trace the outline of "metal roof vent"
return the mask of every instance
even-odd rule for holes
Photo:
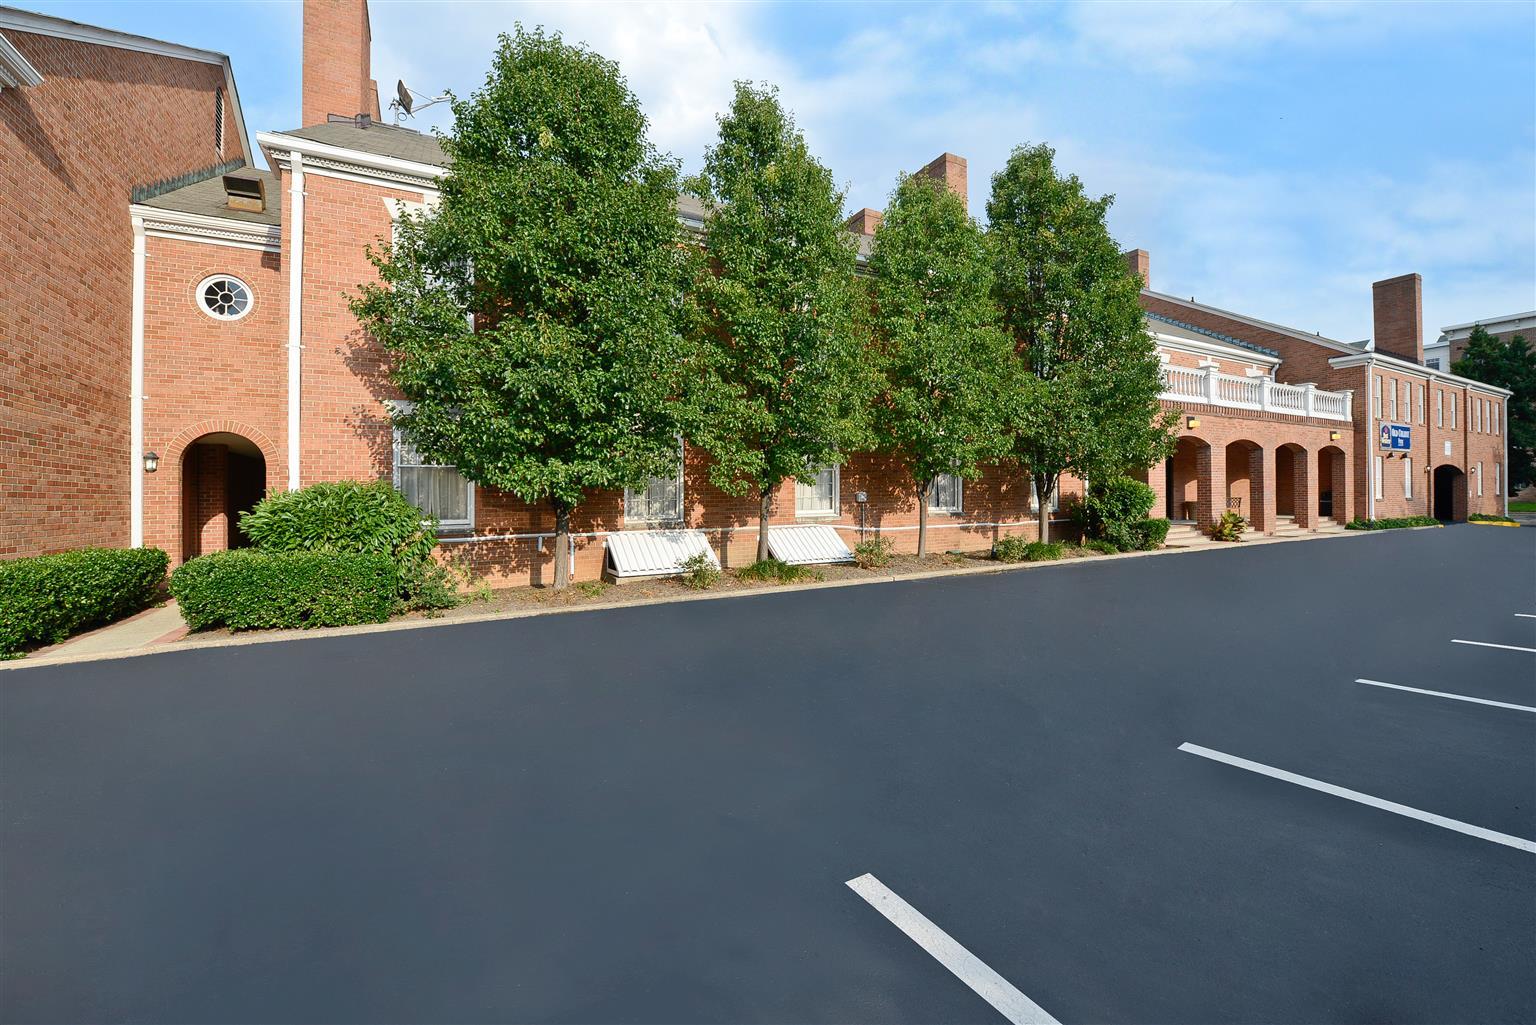
[[[232,173],[223,175],[222,181],[227,198],[227,204],[230,209],[260,213],[265,210],[265,182],[259,177],[253,177]]]

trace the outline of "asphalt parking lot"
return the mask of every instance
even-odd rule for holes
[[[6,1021],[389,1022],[613,1021],[1532,1022],[1536,1010],[1536,617],[1536,547],[1536,530],[1457,527],[940,579],[198,651],[0,673],[0,1014]]]

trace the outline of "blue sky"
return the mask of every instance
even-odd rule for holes
[[[470,91],[482,80],[498,30],[541,23],[618,61],[651,118],[654,141],[695,170],[737,77],[777,84],[820,157],[848,187],[848,207],[883,207],[898,171],[915,169],[946,149],[969,159],[972,212],[982,214],[990,178],[1015,144],[1047,140],[1093,192],[1117,195],[1109,224],[1122,245],[1151,251],[1152,287],[1348,340],[1370,336],[1370,281],[1416,270],[1424,275],[1426,341],[1443,325],[1536,308],[1536,3],[1356,3],[710,4],[423,3],[373,1],[374,71],[387,100],[398,77],[420,92]],[[230,53],[250,130],[293,128],[298,120],[301,10],[298,3],[20,2],[36,10]],[[439,108],[422,113],[415,127],[444,127]]]

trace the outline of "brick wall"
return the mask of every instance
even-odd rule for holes
[[[32,555],[90,545],[122,546],[129,542],[129,406],[132,239],[127,205],[132,187],[208,166],[241,153],[230,96],[225,101],[224,151],[215,151],[214,96],[225,80],[220,66],[10,30],[6,36],[46,78],[40,86],[0,91],[0,259],[0,442],[0,556]]]

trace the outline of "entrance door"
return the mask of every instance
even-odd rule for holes
[[[1170,519],[1178,518],[1177,512],[1175,508],[1175,486],[1174,459],[1170,457],[1165,460],[1165,516]]]

